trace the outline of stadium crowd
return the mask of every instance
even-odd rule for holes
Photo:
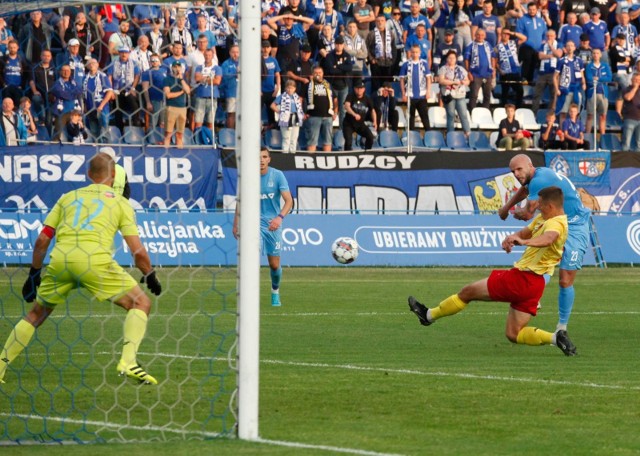
[[[588,149],[610,132],[610,120],[615,120],[623,136],[618,148],[640,151],[640,77],[638,73],[640,0],[540,0],[524,3],[519,0],[340,0],[263,0],[262,5],[262,97],[265,136],[279,134],[284,152],[365,148],[379,144],[378,132],[441,128],[447,132],[463,133],[463,145],[472,145],[475,113],[488,113],[497,106],[505,112],[494,124],[496,148]],[[200,0],[187,4],[85,4],[36,11],[0,18],[0,81],[3,117],[0,123],[0,145],[21,145],[35,139],[106,143],[117,142],[127,129],[139,129],[148,143],[183,146],[188,131],[188,140],[213,145],[217,130],[235,128],[239,48],[237,44],[238,0],[213,3]],[[534,135],[518,119],[517,110],[529,105],[533,113],[547,113]],[[445,126],[437,124],[432,106],[445,113]],[[409,120],[402,121],[405,105]]]

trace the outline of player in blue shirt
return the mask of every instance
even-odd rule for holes
[[[261,212],[260,223],[262,242],[262,250],[267,256],[271,274],[272,287],[271,296],[271,306],[281,306],[279,290],[282,273],[280,262],[280,253],[282,242],[282,223],[285,217],[291,210],[293,206],[293,201],[286,178],[282,172],[269,166],[271,158],[268,149],[262,148],[260,152],[261,196]],[[233,235],[238,239],[239,227],[239,205],[237,203],[233,226]],[[281,207],[281,199],[285,201]]]
[[[534,167],[529,157],[520,153],[511,159],[509,166],[513,174],[522,186],[498,212],[501,219],[506,220],[510,209],[521,201],[527,199],[526,205],[515,209],[514,218],[521,220],[528,220],[532,218],[538,206],[538,193],[541,189],[556,186],[562,189],[564,196],[564,210],[568,218],[569,232],[559,267],[560,271],[559,277],[560,291],[558,299],[559,311],[559,321],[556,329],[566,330],[575,298],[575,293],[573,285],[577,272],[582,266],[583,257],[586,251],[589,241],[590,210],[583,205],[581,199],[572,182],[566,177],[546,167]]]

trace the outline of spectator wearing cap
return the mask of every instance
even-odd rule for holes
[[[27,61],[33,64],[37,64],[40,56],[43,49],[50,49],[52,44],[53,30],[47,23],[42,20],[42,13],[39,9],[30,13],[30,18],[27,24],[21,28],[18,34],[18,41]]]
[[[63,65],[60,70],[58,79],[55,83],[51,90],[51,95],[53,96],[52,111],[55,118],[55,123],[53,139],[55,141],[60,139],[63,129],[69,119],[71,111],[75,109],[81,109],[82,97],[82,86],[77,85],[75,81],[71,78],[71,68],[67,65]]]
[[[482,3],[482,14],[477,15],[472,19],[471,35],[475,37],[475,31],[479,28],[485,29],[486,34],[486,39],[492,47],[496,46],[501,35],[501,29],[502,29],[499,18],[493,14],[493,5],[490,0]]]
[[[559,30],[558,41],[563,49],[567,41],[572,41],[576,44],[576,48],[580,46],[580,37],[583,33],[583,30],[581,26],[577,24],[577,15],[573,12],[567,13],[567,23],[562,25]]]
[[[238,44],[233,44],[229,50],[229,58],[223,62],[221,66],[223,75],[220,89],[221,97],[226,98],[225,110],[227,114],[226,125],[227,128],[235,128],[236,122],[235,116],[237,105],[238,79],[239,57],[240,53]]]
[[[353,17],[358,27],[358,32],[360,36],[366,39],[368,35],[370,28],[371,23],[376,20],[373,7],[367,3],[367,0],[357,0],[353,7]]]
[[[140,81],[141,72],[138,66],[130,58],[130,50],[127,46],[119,49],[119,57],[108,69],[107,73],[116,96],[115,101],[115,124],[122,132],[126,121],[129,125],[140,126],[141,122],[136,115],[139,109],[139,104],[136,89]]]
[[[194,48],[194,42],[193,35],[186,26],[186,18],[184,14],[180,13],[176,17],[176,21],[169,31],[169,39],[172,46],[178,43],[182,44],[185,55],[189,55]]]
[[[218,106],[219,88],[222,78],[222,70],[214,61],[214,47],[204,51],[204,63],[195,67],[194,73],[197,86],[195,90],[195,128],[200,128],[203,124],[213,131],[216,111]]]
[[[592,55],[592,49],[590,43],[589,34],[583,33],[580,37],[580,45],[577,50],[576,53],[577,56],[583,63],[585,65],[591,62],[593,58]]]
[[[385,81],[391,81],[393,68],[396,58],[396,50],[395,39],[392,33],[386,28],[386,20],[384,16],[380,15],[375,20],[375,28],[368,34],[366,41],[371,71],[371,90],[375,92]]]
[[[183,148],[183,136],[186,123],[187,111],[187,97],[191,92],[190,87],[184,77],[183,68],[179,61],[174,61],[171,66],[171,74],[166,77],[164,81],[163,87],[166,103],[166,117],[164,143],[164,147],[169,147],[174,130],[175,130],[175,141],[178,148]]]
[[[274,112],[271,108],[271,105],[280,91],[281,85],[281,69],[276,59],[272,57],[270,53],[271,49],[269,41],[262,41],[262,51],[263,73],[262,77],[261,94],[262,104],[266,107],[268,116],[267,127],[271,128],[276,125]]]
[[[311,60],[312,51],[309,44],[304,44],[300,49],[300,56],[295,61],[291,61],[286,69],[286,78],[289,80],[293,80],[296,84],[296,93],[301,97],[306,97],[308,85],[312,77],[313,67],[313,63]]]
[[[337,105],[337,101],[332,92],[330,84],[324,78],[324,71],[321,67],[316,65],[313,69],[313,76],[308,88],[306,101],[307,107],[304,124],[307,142],[307,150],[311,152],[315,152],[319,142],[324,152],[331,151],[332,143],[332,129],[333,121],[337,116],[338,110]]]
[[[83,60],[88,56],[90,56],[94,49],[94,41],[98,39],[98,33],[95,25],[89,24],[87,21],[86,15],[80,10],[76,15],[74,22],[74,24],[69,26],[64,33],[64,42],[68,44],[73,39],[77,39],[79,43],[79,54]]]
[[[506,28],[501,31],[501,40],[495,48],[493,57],[495,70],[501,84],[501,88],[500,102],[503,107],[507,103],[510,92],[513,92],[513,100],[517,108],[521,107],[523,99],[523,93],[521,67],[518,57],[518,43],[522,43],[526,40],[526,36],[511,31]],[[517,40],[512,40],[513,36]]]
[[[326,79],[330,82],[334,98],[338,100],[339,116],[339,124],[342,128],[345,114],[345,108],[344,103],[347,97],[349,89],[349,79],[352,75],[354,59],[344,50],[345,44],[343,36],[338,36],[335,41],[335,49],[328,53],[322,64]]]
[[[534,73],[539,64],[538,52],[546,37],[547,26],[544,20],[538,16],[538,8],[536,3],[532,1],[527,5],[527,13],[517,21],[515,31],[520,34],[526,36],[527,40],[520,46],[519,57],[522,64],[522,76],[532,85],[534,81]]]
[[[97,143],[109,143],[108,131],[110,108],[110,101],[115,98],[109,77],[99,69],[99,62],[95,59],[90,59],[87,65],[88,72],[85,77],[82,86],[86,119],[89,130]]]
[[[602,51],[598,49],[594,49],[593,54],[593,61],[586,65],[585,72],[585,77],[587,86],[585,103],[587,112],[586,131],[591,132],[593,117],[597,115],[600,134],[603,135],[606,129],[606,116],[608,108],[608,83],[613,80],[611,68],[607,62],[601,62]]]
[[[267,23],[275,32],[278,38],[278,49],[276,57],[281,67],[287,67],[291,61],[295,61],[298,57],[301,44],[307,37],[306,32],[315,21],[310,18],[287,13],[276,16],[268,19]]]
[[[440,67],[446,59],[446,56],[452,51],[456,53],[457,57],[457,63],[462,65],[464,61],[462,51],[457,43],[454,42],[455,29],[451,28],[446,28],[443,41],[439,42],[433,54],[433,62],[432,67],[434,73],[437,73]]]
[[[403,64],[400,70],[400,84],[402,95],[402,102],[409,102],[410,127],[411,131],[415,129],[415,114],[417,109],[420,116],[424,130],[429,129],[428,108],[428,99],[430,94],[432,77],[427,60],[420,59],[420,47],[416,45],[409,52],[409,60]]]
[[[7,97],[2,100],[2,115],[0,119],[0,147],[11,146],[21,146],[26,145],[26,141],[28,134],[27,129],[22,119],[18,114],[14,112],[14,104],[11,98]]]
[[[374,107],[372,100],[365,94],[365,83],[361,80],[357,80],[353,86],[353,92],[348,95],[345,102],[346,115],[344,120],[344,124],[342,128],[345,141],[344,150],[348,151],[352,150],[353,134],[356,133],[360,136],[365,138],[364,150],[370,150],[373,146],[375,138],[374,134],[365,122],[369,119],[375,128],[378,124]]]
[[[28,83],[28,78],[30,74],[30,67],[25,58],[19,52],[19,47],[18,43],[15,39],[11,39],[8,44],[8,52],[0,58],[0,85],[3,97],[9,97],[13,100],[14,106],[18,105],[20,99],[23,95]]]
[[[80,48],[80,41],[76,38],[72,38],[68,43],[66,52],[61,55],[61,61],[59,66],[68,64],[72,71],[72,77],[78,85],[82,85],[85,75],[85,61],[79,52]]]
[[[556,33],[552,28],[547,31],[547,39],[543,44],[539,53],[540,65],[536,81],[532,106],[533,111],[537,112],[540,106],[540,103],[545,90],[549,88],[550,98],[548,105],[548,109],[555,112],[555,109],[557,96],[554,84],[555,71],[558,61],[564,54],[562,47],[556,39]]]
[[[141,79],[142,89],[142,93],[146,108],[146,114],[150,115],[145,117],[146,127],[147,130],[158,126],[164,128],[164,81],[168,73],[168,69],[162,65],[161,57],[154,53],[151,57],[151,68],[143,73]]]
[[[33,109],[37,123],[44,123],[48,130],[51,131],[52,113],[50,106],[50,100],[49,93],[56,81],[56,74],[54,66],[52,64],[52,54],[50,50],[43,50],[41,55],[40,62],[31,68],[31,77],[29,82],[32,94]]]
[[[589,36],[591,48],[601,50],[603,53],[603,61],[608,63],[608,56],[607,52],[610,45],[611,39],[607,24],[605,21],[601,20],[601,13],[599,8],[595,7],[590,10],[591,19],[582,26],[584,32]]]
[[[373,98],[374,108],[376,112],[376,120],[378,123],[375,130],[380,131],[383,129],[390,129],[394,131],[398,131],[399,115],[396,109],[396,99],[394,90],[391,82],[385,82],[382,87],[379,88]]]
[[[357,32],[357,26],[354,21],[350,21],[346,27],[346,31],[343,37],[345,42],[345,50],[353,59],[354,63],[352,73],[354,77],[362,78],[368,54],[368,50],[365,41]]]
[[[303,124],[304,118],[303,99],[296,92],[296,82],[292,80],[288,80],[285,84],[285,91],[277,97],[271,105],[270,109],[279,114],[279,119],[278,124],[280,128],[282,139],[282,148],[284,153],[294,153],[297,149],[298,138],[301,125]]]
[[[111,55],[112,62],[118,60],[119,56],[119,50],[123,48],[133,49],[133,43],[131,38],[128,34],[130,26],[130,22],[125,19],[120,22],[119,27],[117,32],[112,34],[109,39],[109,52]]]

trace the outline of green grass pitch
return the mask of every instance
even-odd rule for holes
[[[91,400],[108,412],[87,413],[86,435],[98,429],[106,439],[140,439],[142,432],[166,442],[84,445],[33,445],[4,448],[12,455],[152,455],[203,454],[327,455],[331,454],[474,455],[631,455],[640,453],[640,392],[638,344],[640,283],[637,268],[585,269],[577,275],[576,302],[568,330],[580,354],[569,359],[556,347],[513,346],[504,336],[507,303],[472,303],[463,312],[424,328],[409,311],[405,300],[410,293],[432,306],[470,282],[487,276],[489,268],[336,268],[286,268],[283,275],[281,308],[270,308],[268,270],[262,270],[260,397],[260,433],[263,443],[250,443],[231,439],[189,440],[190,432],[215,431],[223,421],[202,424],[202,415],[213,409],[220,414],[235,383],[235,376],[215,377],[229,367],[220,353],[211,365],[208,359],[215,346],[227,351],[234,337],[235,269],[160,269],[160,275],[165,291],[155,305],[139,358],[162,382],[157,388],[124,383],[114,373],[124,312],[76,294],[59,316],[41,327],[38,340],[13,366],[21,369],[21,389],[16,390],[16,371],[8,372],[0,397],[0,422],[7,421],[7,393],[20,407],[51,413],[64,385],[77,390],[78,407],[90,407]],[[0,278],[0,344],[23,310],[18,294],[27,271],[6,268]],[[542,308],[532,324],[553,331],[557,318],[557,275],[546,289]],[[160,431],[170,418],[185,424],[185,434]],[[201,390],[212,391],[221,385],[225,392],[206,404],[200,398]],[[35,432],[61,433],[62,423],[54,420]],[[153,423],[148,430],[135,428],[137,422]],[[70,410],[57,410],[58,416],[74,416]],[[174,397],[180,384],[182,397]],[[107,365],[104,377],[99,365]]]

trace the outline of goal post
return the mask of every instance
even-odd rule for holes
[[[238,435],[240,439],[253,440],[258,439],[259,382],[259,366],[260,284],[259,280],[260,266],[260,181],[259,165],[260,149],[261,110],[255,106],[261,95],[261,67],[260,62],[261,4],[259,0],[243,0],[240,4],[240,26],[239,41],[240,45],[239,112],[237,134],[238,181],[240,210],[239,217],[240,238],[238,252],[238,306],[239,310],[238,327],[239,346],[238,373]]]

